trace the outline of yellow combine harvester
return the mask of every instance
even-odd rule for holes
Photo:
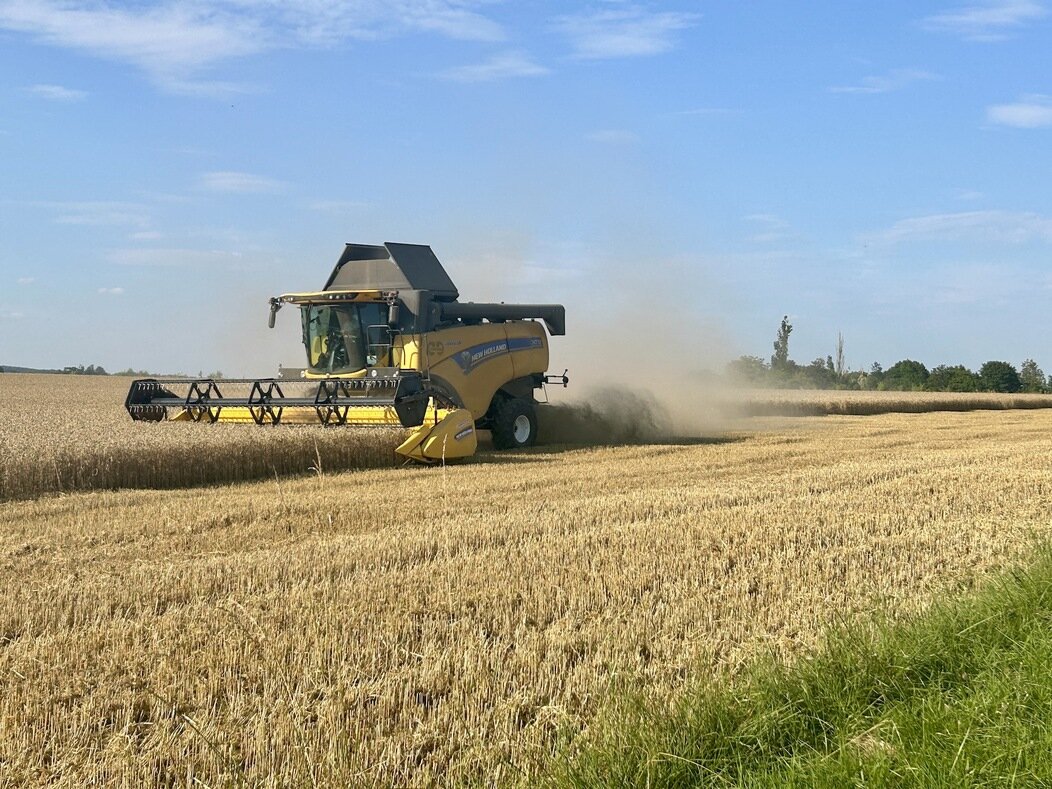
[[[412,427],[412,433],[395,451],[408,458],[426,462],[471,456],[477,449],[476,428],[491,430],[496,448],[527,447],[535,442],[537,430],[535,391],[550,383],[568,384],[568,377],[546,375],[549,360],[546,327],[552,336],[565,334],[564,306],[460,303],[458,291],[429,246],[387,243],[382,246],[348,244],[322,291],[286,294],[271,299],[270,327],[283,303],[300,307],[307,364],[303,380],[255,379],[142,379],[133,381],[125,403],[132,419],[149,421],[178,420],[267,424],[320,422],[325,425]]]

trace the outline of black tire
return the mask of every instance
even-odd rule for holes
[[[531,446],[535,443],[537,435],[537,418],[535,405],[532,401],[521,398],[502,398],[500,402],[494,404],[491,420],[491,430],[494,447],[498,449],[517,449]]]

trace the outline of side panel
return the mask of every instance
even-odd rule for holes
[[[534,321],[517,322],[505,323],[513,365],[514,377],[523,377],[537,373],[546,373],[549,363],[549,353],[546,333],[542,323]]]
[[[464,406],[476,420],[484,416],[497,390],[510,380],[534,373],[543,373],[547,368],[548,357],[547,338],[542,324],[535,322],[510,322],[457,327],[421,335],[419,347],[406,336],[401,357],[408,362],[417,351],[424,362],[419,369],[429,370],[431,375],[442,379],[456,390]]]
[[[402,369],[410,369],[423,371],[425,366],[421,354],[422,347],[421,338],[426,335],[403,333],[396,336],[392,351],[392,365]]]
[[[508,346],[505,324],[482,324],[475,326],[458,327],[425,334],[424,354],[429,363],[430,373],[443,379],[456,389],[464,405],[476,420],[481,418],[487,411],[494,394],[503,383],[514,377],[514,368]]]

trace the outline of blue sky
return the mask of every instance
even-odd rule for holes
[[[268,295],[321,287],[345,241],[430,243],[468,300],[561,301],[567,305],[569,334],[553,344],[553,365],[632,370],[635,359],[681,367],[716,367],[738,354],[768,355],[782,314],[794,322],[790,354],[801,363],[831,353],[839,330],[854,368],[909,357],[934,364],[1032,357],[1052,370],[1048,309],[1052,292],[1052,4],[1033,0],[838,2],[557,3],[454,0],[291,0],[131,3],[0,0],[0,363],[40,366],[97,363],[106,367],[261,374],[301,359],[295,316],[282,312],[276,332],[265,329]]]

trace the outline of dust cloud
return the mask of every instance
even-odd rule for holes
[[[473,244],[452,249],[447,268],[461,287],[462,300],[489,298],[512,302],[561,303],[566,307],[567,335],[549,338],[550,374],[569,373],[570,387],[548,386],[549,404],[539,407],[539,440],[547,444],[643,443],[708,437],[736,426],[734,402],[741,398],[740,391],[714,372],[740,352],[719,317],[736,297],[719,282],[702,254],[689,254],[660,243],[639,244],[638,238],[662,238],[662,233],[633,228],[629,227],[591,245],[552,246],[509,234],[475,235]]]
[[[673,424],[666,409],[648,392],[609,388],[593,390],[592,396],[578,402],[542,405],[538,409],[539,442],[545,444],[594,444],[643,443],[669,438],[674,434]]]
[[[618,386],[588,387],[565,402],[559,402],[554,398],[538,407],[539,442],[543,444],[570,444],[587,445],[679,442],[712,437],[739,426],[733,405],[733,390],[700,382],[677,390],[684,395],[681,400],[663,399],[659,393],[646,389],[633,389]]]
[[[571,384],[566,390],[548,387],[550,402],[540,420],[540,439],[550,443],[614,443],[660,441],[705,437],[735,427],[728,405],[742,396],[717,373],[733,355],[733,345],[705,288],[698,283],[705,278],[703,261],[657,260],[649,271],[630,270],[630,263],[608,260],[589,298],[567,298],[567,336],[550,339],[550,372],[559,374],[567,367]]]

